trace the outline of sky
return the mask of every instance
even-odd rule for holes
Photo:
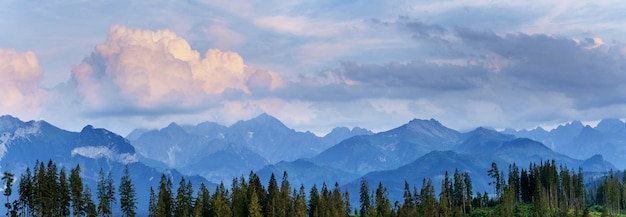
[[[554,125],[574,120],[593,122],[603,118],[626,118],[626,2],[620,0],[594,1],[467,1],[449,0],[426,1],[322,0],[317,1],[169,0],[69,0],[43,1],[0,0],[0,114],[9,114],[24,120],[45,120],[62,128],[77,132],[88,124],[125,135],[135,128],[162,128],[170,123],[195,124],[206,121],[228,125],[266,113],[278,118],[291,128],[323,135],[336,126],[359,127],[382,131],[399,126],[413,119],[435,119],[455,130],[470,130],[478,126],[523,129]]]

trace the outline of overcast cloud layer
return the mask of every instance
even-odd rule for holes
[[[433,1],[342,1],[200,1],[14,1],[0,1],[0,94],[0,113],[9,114],[25,119],[44,119],[70,130],[78,130],[87,124],[107,128],[124,135],[133,129],[162,127],[171,122],[195,124],[204,121],[212,121],[227,125],[266,112],[279,118],[292,128],[324,134],[336,126],[359,126],[378,131],[398,126],[414,118],[434,118],[453,129],[466,130],[479,126],[521,129],[548,126],[573,120],[594,121],[603,118],[626,118],[626,24],[626,3],[619,1],[590,2],[586,1],[502,1]]]

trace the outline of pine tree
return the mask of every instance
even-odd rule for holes
[[[172,185],[171,180],[164,175],[163,173],[161,178],[160,183],[156,205],[155,216],[158,217],[171,217],[172,215],[173,206],[172,191]]]
[[[177,189],[176,202],[175,206],[174,207],[174,216],[177,217],[189,217],[192,211],[192,196],[193,190],[192,192],[191,182],[187,183],[185,180],[184,175],[180,180],[179,184],[179,188]]]
[[[82,179],[80,175],[81,170],[80,165],[76,165],[76,167],[70,171],[70,179],[69,179],[71,199],[72,212],[74,216],[81,216],[85,213],[83,200],[82,195],[84,189]]]
[[[199,217],[210,216],[210,204],[211,196],[205,184],[201,183],[196,200],[194,208],[194,217]]]
[[[69,185],[67,176],[65,171],[65,167],[60,170],[59,177],[58,193],[59,195],[59,216],[70,216],[71,212],[70,206],[71,198],[70,186]]]
[[[150,187],[149,199],[148,212],[148,217],[155,217],[156,215],[156,205],[157,201],[155,192],[154,191],[153,187]]]
[[[379,185],[376,191],[375,196],[375,202],[378,215],[383,216],[392,216],[392,213],[393,214],[391,205],[386,188],[383,186],[381,182],[379,182]]]
[[[416,216],[417,214],[415,207],[414,197],[411,193],[410,186],[409,188],[409,184],[405,179],[404,186],[404,190],[403,197],[404,201],[402,205],[398,210],[398,217],[407,217]]]
[[[321,215],[320,211],[321,199],[316,185],[314,184],[310,191],[310,196],[308,208],[308,216],[311,217],[320,217]]]
[[[220,183],[220,185],[216,187],[216,188],[215,192],[211,198],[211,210],[212,216],[217,217],[222,217],[231,216],[232,214],[230,207],[229,200],[229,193],[225,188],[223,183]]]
[[[44,193],[45,196],[41,197],[44,203],[44,206],[43,204],[45,215],[56,216],[60,211],[60,207],[58,201],[60,200],[60,196],[58,191],[59,187],[59,180],[58,176],[57,167],[55,163],[51,160],[49,160],[43,179],[42,178],[45,187],[41,189]]]
[[[11,173],[7,171],[6,170],[3,174],[2,181],[4,182],[5,186],[4,193],[2,194],[6,197],[6,201],[5,206],[7,208],[7,212],[6,215],[9,216],[10,216],[11,204],[9,200],[10,195],[11,197],[12,191],[12,187],[14,179],[14,174]]]
[[[231,190],[232,188],[231,196],[232,200],[231,204],[232,204],[233,217],[243,217],[248,216],[248,210],[249,198],[247,193],[248,187],[245,180],[243,176],[241,178],[237,178],[233,179],[232,185]]]
[[[278,187],[277,182],[273,173],[272,172],[268,185],[268,196],[266,202],[265,200],[264,209],[264,216],[267,217],[276,217],[278,206],[280,193]]]
[[[136,214],[135,210],[136,208],[136,194],[134,185],[131,179],[129,170],[127,165],[124,170],[123,175],[121,178],[119,187],[120,205],[121,210],[123,216],[130,217],[134,217]]]
[[[424,178],[422,187],[420,193],[421,197],[420,198],[421,207],[420,208],[420,216],[438,216],[438,207],[437,200],[435,194],[434,186],[431,179],[425,179]]]
[[[290,192],[291,194],[291,188],[290,184],[288,180],[288,176],[286,171],[284,171],[281,183],[280,190],[279,194],[280,192],[278,207],[276,215],[280,217],[284,217],[289,215],[286,214],[289,213],[293,208],[292,198]]]
[[[500,173],[498,169],[497,164],[494,162],[492,162],[490,171],[489,169],[488,172],[488,176],[495,180],[491,181],[493,182],[489,182],[489,185],[494,185],[495,189],[496,199],[498,201],[501,196],[502,192],[501,179]]]
[[[261,212],[261,208],[259,203],[259,199],[256,192],[254,191],[253,190],[251,197],[250,202],[248,206],[249,207],[248,214],[249,212],[249,217],[263,217],[262,213]]]
[[[83,196],[82,201],[82,203],[86,206],[83,208],[85,212],[85,216],[90,217],[95,217],[98,215],[97,208],[92,198],[92,195],[91,190],[88,185],[85,185],[84,191],[82,195]]]
[[[98,207],[97,207],[99,215],[104,217],[112,215],[112,206],[115,200],[115,190],[113,184],[112,175],[110,171],[105,179],[105,175],[104,170],[100,169],[98,181],[97,191],[98,197]]]
[[[294,189],[294,206],[293,213],[289,216],[298,217],[306,217],[307,215],[307,209],[306,200],[305,189],[303,185],[302,184],[298,192],[296,194],[296,190]]]
[[[360,216],[366,216],[370,208],[370,204],[369,189],[367,180],[364,178],[362,178],[360,184],[360,200],[359,198],[360,204]]]
[[[21,216],[34,216],[34,202],[33,200],[34,190],[32,178],[32,175],[29,168],[27,167],[25,172],[20,176],[20,181],[18,191],[19,195],[19,203],[22,209]]]

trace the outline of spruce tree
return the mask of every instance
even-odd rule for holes
[[[309,193],[310,196],[308,208],[308,216],[311,217],[320,217],[321,215],[320,211],[321,199],[316,185],[314,184]]]
[[[370,204],[369,189],[367,180],[364,178],[362,178],[360,184],[360,196],[359,200],[360,204],[360,216],[366,216],[370,208]]]
[[[274,217],[278,216],[276,215],[278,207],[280,192],[279,194],[279,189],[274,174],[272,173],[270,177],[269,183],[268,186],[268,196],[266,202],[265,200],[264,209],[264,216],[267,217]]]
[[[85,212],[85,216],[90,217],[95,217],[98,215],[97,208],[92,198],[92,195],[91,190],[88,185],[85,185],[84,191],[82,195],[83,196],[82,201],[82,203],[86,206],[83,208]]]
[[[211,198],[211,210],[212,216],[218,217],[222,217],[231,216],[232,214],[230,207],[229,198],[229,193],[225,188],[223,183],[220,183],[220,185],[216,187],[216,188],[215,192]]]
[[[276,215],[280,217],[288,216],[287,213],[289,213],[293,208],[292,198],[290,192],[291,194],[291,188],[290,184],[288,180],[288,176],[286,171],[284,171],[281,183],[280,189],[280,193],[278,207]]]
[[[259,199],[255,191],[253,191],[251,197],[250,202],[248,206],[249,208],[248,213],[250,214],[247,216],[252,217],[263,217],[261,210],[262,210],[259,203]]]
[[[148,210],[148,217],[156,217],[156,206],[157,200],[156,195],[153,188],[154,187],[150,187],[149,201]]]
[[[60,171],[59,176],[58,195],[59,193],[59,216],[70,216],[71,212],[70,206],[71,198],[70,186],[69,185],[67,176],[65,170],[64,166]]]
[[[71,170],[70,175],[69,182],[70,188],[71,200],[72,212],[74,216],[81,216],[85,214],[83,199],[82,195],[84,190],[82,179],[80,175],[81,170],[80,165],[77,164],[75,168]]]
[[[136,194],[134,185],[131,180],[129,170],[127,165],[124,170],[123,175],[121,178],[119,187],[120,205],[121,210],[123,216],[128,217],[134,217],[136,214],[135,210],[136,208]]]
[[[10,216],[10,211],[12,207],[11,208],[11,203],[9,200],[10,195],[11,197],[12,191],[12,187],[14,179],[14,174],[11,173],[7,171],[6,170],[3,174],[2,181],[3,181],[5,185],[4,187],[5,187],[3,195],[6,197],[6,201],[5,206],[7,208],[7,212],[6,215],[9,216]]]
[[[375,202],[376,206],[377,214],[381,216],[392,216],[393,213],[391,203],[388,197],[387,189],[382,185],[382,182],[379,182],[379,186],[376,190],[375,197]]]
[[[20,176],[20,181],[18,189],[19,197],[19,203],[22,209],[20,215],[23,216],[33,216],[34,206],[33,196],[34,194],[34,184],[32,180],[32,175],[29,167],[27,167],[25,172]]]
[[[187,217],[191,214],[192,210],[192,191],[191,187],[191,183],[189,181],[189,185],[188,187],[187,183],[183,175],[179,183],[179,188],[177,189],[176,202],[175,206],[174,215],[176,217]]]
[[[302,184],[298,192],[296,194],[296,190],[294,188],[294,202],[293,211],[291,216],[296,217],[306,217],[307,215],[307,209],[306,198],[305,189],[303,185]]]
[[[105,179],[105,175],[104,170],[100,169],[98,181],[97,191],[98,197],[98,207],[97,207],[99,215],[105,217],[112,215],[112,207],[115,200],[115,190],[113,184],[112,175],[110,171]]]
[[[233,179],[232,185],[231,190],[232,188],[231,197],[232,199],[231,204],[233,215],[233,217],[244,217],[248,215],[248,209],[249,199],[247,193],[248,187],[245,180],[242,176],[241,178],[237,178]]]
[[[159,188],[158,197],[156,205],[156,209],[155,216],[158,217],[171,217],[172,215],[173,206],[172,191],[172,186],[171,179],[167,178],[165,174],[162,174],[162,175]]]

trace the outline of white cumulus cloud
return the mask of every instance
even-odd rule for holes
[[[41,107],[43,103],[45,92],[40,88],[40,84],[43,78],[43,70],[39,64],[38,58],[33,51],[20,52],[10,49],[0,48],[0,96],[2,100],[0,100],[0,113],[5,114],[11,114],[25,118],[35,118],[38,113],[41,112]]]
[[[97,45],[94,52],[79,64],[72,67],[72,77],[69,83],[77,93],[77,101],[89,112],[130,111],[143,112],[150,111],[160,113],[175,113],[182,111],[205,108],[221,98],[222,93],[233,91],[246,94],[250,94],[249,85],[256,86],[250,83],[259,79],[248,79],[257,70],[252,67],[246,66],[242,57],[234,52],[209,49],[202,55],[197,51],[192,49],[187,41],[168,30],[160,30],[156,31],[128,28],[121,25],[115,25],[110,28],[106,41]],[[272,86],[282,79],[274,74],[269,80],[265,79],[259,80]]]

